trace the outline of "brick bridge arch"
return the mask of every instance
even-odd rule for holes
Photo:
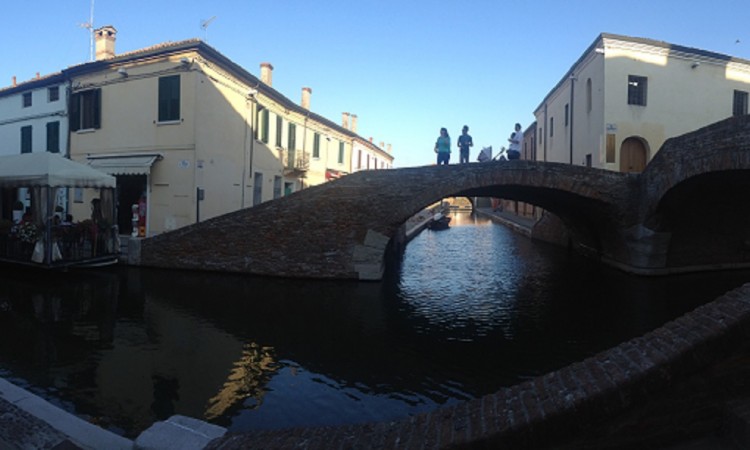
[[[580,236],[591,236],[599,230],[606,230],[616,212],[619,199],[611,187],[620,184],[624,175],[614,172],[587,169],[563,164],[519,161],[478,164],[426,167],[358,172],[325,184],[312,187],[283,198],[222,216],[142,241],[141,263],[145,265],[215,270],[296,277],[378,279],[382,277],[386,252],[390,246],[403,242],[404,224],[413,215],[442,198],[454,196],[492,196],[529,201],[559,214]]]
[[[750,162],[750,117],[729,119],[668,141],[642,174],[630,174],[563,164],[532,161],[513,161],[369,171],[363,171],[268,202],[141,241],[138,263],[149,266],[237,272],[277,276],[377,280],[383,275],[387,251],[404,243],[404,222],[413,215],[441,198],[456,196],[500,197],[535,204],[557,215],[569,229],[574,245],[604,262],[635,273],[655,273],[743,265],[750,262],[750,252],[744,250],[750,215],[747,201],[741,197],[747,190]],[[702,227],[694,237],[697,226],[710,220],[721,222],[722,227]],[[715,216],[698,220],[700,207],[708,207]],[[710,205],[726,206],[728,201],[732,211]]]

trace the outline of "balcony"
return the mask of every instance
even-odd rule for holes
[[[284,175],[301,176],[307,173],[309,169],[310,159],[309,154],[304,152],[298,151],[289,152],[287,149],[281,149],[280,153],[281,160],[284,167]]]

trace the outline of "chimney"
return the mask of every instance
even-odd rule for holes
[[[309,87],[303,87],[302,89],[302,93],[301,106],[309,111],[310,107],[310,96],[313,90]]]
[[[261,81],[269,86],[272,86],[272,77],[273,67],[271,63],[265,62],[260,64],[261,74]]]
[[[104,26],[94,31],[95,37],[95,43],[96,51],[95,60],[99,61],[100,60],[112,58],[115,56],[115,50],[116,30],[113,26],[110,25]]]
[[[351,128],[350,130],[355,133],[357,133],[357,115],[353,114],[351,116]]]
[[[17,80],[16,76],[12,76],[12,86],[15,87],[17,86]]]
[[[389,144],[387,144],[387,151],[390,155],[392,152],[392,146],[389,142]]]
[[[342,127],[348,130],[349,128],[349,120],[350,114],[347,112],[343,112],[342,115]]]
[[[383,149],[385,145],[383,141],[380,141],[379,146],[382,150]]]
[[[40,79],[40,72],[36,72],[36,79]]]

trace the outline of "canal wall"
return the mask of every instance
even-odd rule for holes
[[[408,418],[401,421],[330,427],[262,431],[227,435],[210,442],[207,448],[216,450],[305,448],[312,449],[348,448],[417,449],[468,448],[506,449],[531,448],[626,448],[649,448],[717,432],[722,422],[722,410],[729,401],[750,393],[746,379],[731,362],[747,357],[750,334],[750,283],[678,318],[651,332],[559,370],[479,398]],[[723,370],[726,377],[720,380],[716,377]]]

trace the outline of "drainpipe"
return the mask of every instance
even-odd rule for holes
[[[248,115],[250,115],[250,119],[252,123],[253,112],[252,109],[253,104],[246,106],[246,114],[244,120],[244,131],[243,154],[243,164],[241,184],[241,209],[245,209],[245,195],[248,166],[248,128],[252,128],[252,124],[248,127]]]
[[[549,104],[545,103],[544,108],[544,125],[542,128],[543,150],[543,157],[544,155],[543,161],[547,163],[547,145],[549,130],[547,129],[549,125],[548,122],[548,105]]]
[[[302,156],[303,154],[303,162],[305,157],[307,157],[306,148],[307,129],[307,125],[309,117],[310,112],[308,110],[307,112],[304,120],[303,133],[303,151]],[[304,177],[300,177],[300,188],[303,189],[304,187]],[[307,170],[309,171],[309,161],[308,164]]]
[[[257,125],[255,122],[255,117],[257,113],[257,101],[253,94],[252,99],[253,99],[251,107],[251,125],[249,156],[249,161],[247,165],[250,174],[245,174],[245,177],[243,177],[243,190],[242,188],[243,196],[243,209],[245,206],[245,188],[247,185],[247,180],[246,175],[253,176],[253,190],[255,179],[253,173],[254,150],[255,134],[255,129]]]
[[[574,88],[577,77],[571,73],[570,80],[570,100],[569,123],[569,134],[570,144],[569,142],[570,150],[570,164],[573,165],[573,130],[574,104]]]
[[[255,134],[255,118],[257,114],[257,90],[258,84],[255,88],[251,88],[248,92],[247,99],[250,103],[249,108],[246,109],[245,127],[245,139],[243,149],[243,154],[244,158],[241,185],[241,207],[243,210],[246,206],[246,191],[248,176],[248,171],[251,176],[253,172],[253,165]],[[250,135],[249,156],[248,153],[248,144],[247,146],[248,135]],[[248,128],[247,114],[250,116],[250,124]]]
[[[71,121],[70,112],[70,104],[72,93],[72,79],[68,79],[68,87],[66,91],[66,105],[65,107],[68,126],[66,144],[66,157],[71,158],[70,150],[71,148],[71,130],[70,119]],[[66,213],[67,211],[67,205],[66,203]]]

